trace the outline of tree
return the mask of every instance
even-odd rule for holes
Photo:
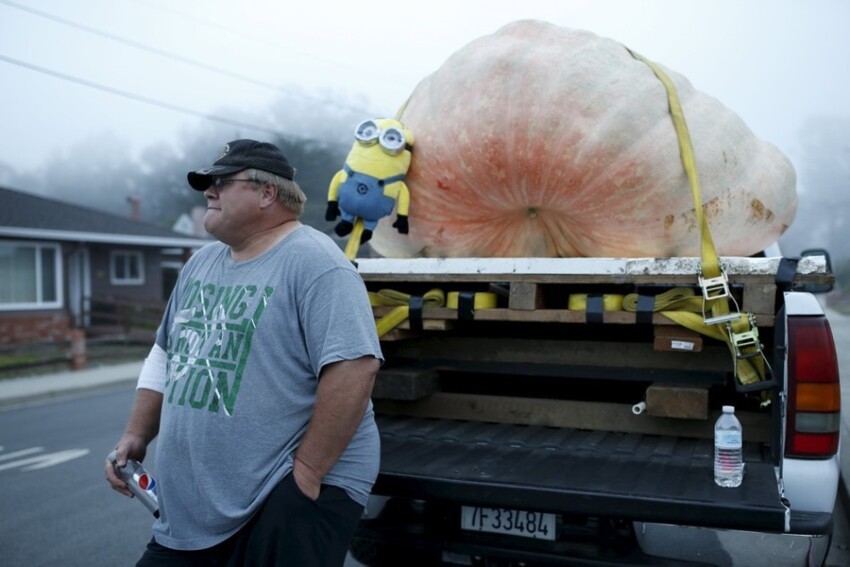
[[[345,107],[319,103],[309,97],[293,94],[281,98],[266,111],[253,114],[224,109],[214,113],[247,124],[263,124],[266,129],[281,131],[279,136],[211,122],[205,123],[171,143],[158,143],[145,149],[137,160],[130,155],[126,145],[112,134],[102,134],[49,159],[44,168],[33,174],[19,175],[10,167],[0,167],[0,179],[13,188],[31,192],[120,215],[131,216],[128,198],[140,198],[140,219],[169,229],[182,213],[190,213],[193,207],[204,205],[203,195],[188,188],[186,172],[211,164],[228,141],[245,137],[271,141],[278,145],[297,170],[296,179],[309,197],[302,221],[326,232],[331,231],[324,217],[328,186],[333,175],[341,168],[351,143],[355,123],[363,118]]]
[[[134,163],[125,145],[112,134],[102,133],[49,158],[42,170],[23,176],[14,176],[11,183],[14,188],[36,193],[52,198],[120,215],[129,215],[131,210],[126,198],[138,190],[139,172],[138,164]]]

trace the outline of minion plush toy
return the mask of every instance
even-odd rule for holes
[[[413,134],[396,120],[387,118],[367,120],[358,125],[354,132],[355,141],[346,159],[343,169],[337,172],[330,183],[325,220],[332,221],[342,217],[334,230],[337,235],[345,236],[352,232],[358,219],[362,219],[363,229],[358,242],[354,244],[354,254],[359,245],[369,240],[380,218],[391,214],[397,202],[397,219],[392,226],[402,234],[408,234],[409,192],[404,180],[411,162],[411,151],[413,144]]]

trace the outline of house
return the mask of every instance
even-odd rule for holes
[[[114,305],[164,305],[179,269],[192,252],[210,241],[179,233],[140,221],[6,188],[0,187],[0,346],[67,338],[71,329],[90,329],[96,322],[92,316],[94,302],[110,302]]]

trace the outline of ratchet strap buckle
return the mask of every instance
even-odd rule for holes
[[[749,320],[750,324],[747,330],[737,333],[732,330],[731,325],[728,326],[731,345],[734,349],[736,358],[741,359],[753,358],[762,355],[762,347],[759,338],[758,330],[755,324],[754,317],[750,313]]]
[[[705,278],[701,275],[698,275],[699,285],[702,290],[703,296],[705,301],[710,301],[730,296],[730,291],[727,274],[722,270],[719,276],[711,278]]]

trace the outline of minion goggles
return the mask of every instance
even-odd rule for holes
[[[355,139],[362,144],[367,145],[371,145],[377,142],[385,152],[396,156],[407,148],[408,152],[411,148],[406,142],[404,134],[401,129],[394,127],[390,127],[384,130],[381,129],[374,120],[365,120],[356,127],[354,135]]]

